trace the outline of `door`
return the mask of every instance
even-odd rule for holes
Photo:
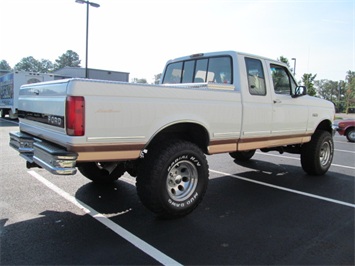
[[[241,69],[241,73],[245,78],[241,80],[243,86],[247,87],[248,89],[243,91],[243,119],[242,138],[245,139],[245,138],[249,139],[253,142],[259,141],[261,137],[267,137],[271,136],[272,110],[272,102],[270,92],[267,88],[268,80],[265,75],[266,71],[265,70],[267,66],[264,61],[256,58],[247,57],[243,57],[243,62],[239,62],[241,66],[243,63],[246,67]]]
[[[294,91],[297,85],[289,71],[286,67],[269,62],[272,79],[272,104],[272,136],[283,136],[300,135],[305,134],[307,126],[308,114],[308,106],[304,104],[303,97],[297,97],[295,98],[291,97],[291,92]]]

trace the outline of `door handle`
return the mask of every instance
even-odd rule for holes
[[[282,101],[278,99],[276,99],[272,101],[274,102],[272,103],[277,104],[282,103]]]

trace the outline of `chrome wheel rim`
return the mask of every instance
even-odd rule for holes
[[[329,142],[324,142],[321,147],[320,154],[320,162],[322,166],[326,166],[329,162],[331,157],[331,146]]]
[[[180,161],[172,166],[169,171],[167,177],[166,187],[169,195],[171,199],[178,202],[183,201],[189,198],[194,192],[197,186],[198,180],[198,173],[197,169],[195,165],[189,161]]]

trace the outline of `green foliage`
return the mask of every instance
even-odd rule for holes
[[[37,72],[44,73],[50,72],[52,71],[54,67],[53,63],[49,60],[45,59],[41,59],[39,63],[39,71]]]
[[[134,83],[140,83],[147,84],[148,83],[146,79],[142,78],[133,78],[132,81]]]
[[[62,68],[66,66],[73,67],[80,67],[80,63],[81,61],[77,53],[71,50],[67,50],[67,51],[56,59],[54,65],[49,59],[44,59],[38,60],[31,56],[26,57],[22,58],[20,62],[19,62],[14,66],[14,70],[21,71],[26,71],[40,73],[47,73]],[[0,69],[11,70],[11,68],[5,60],[1,60],[0,63]]]
[[[305,73],[302,77],[302,82],[305,87],[306,85],[308,95],[312,96],[316,96],[317,93],[315,88],[314,86],[314,82],[317,75],[317,74],[314,75],[310,73]]]
[[[290,66],[290,61],[288,60],[289,59],[283,56],[279,56],[281,57],[277,58],[277,61],[279,61],[286,64],[291,72],[294,73],[294,69],[291,67]]]
[[[0,70],[12,71],[10,70],[12,70],[10,66],[6,60],[1,60],[0,63]]]
[[[49,72],[53,70],[53,66],[52,62],[46,59],[37,60],[31,56],[23,58],[19,63],[17,63],[14,68],[14,69],[18,71],[26,71],[40,73],[45,73]]]
[[[154,84],[159,84],[160,82],[160,78],[161,80],[162,73],[161,73],[154,75]]]
[[[40,62],[33,57],[31,56],[27,57],[25,57],[21,59],[21,61],[14,66],[14,69],[17,71],[23,71],[36,72],[40,72],[39,70],[41,69],[40,64]]]
[[[71,50],[67,50],[66,53],[62,54],[59,58],[55,60],[54,68],[55,70],[60,69],[67,66],[70,67],[80,67],[81,60],[79,58],[78,54],[75,52]]]
[[[323,79],[324,80],[315,81],[314,84],[317,89],[318,95],[322,98],[326,99],[327,100],[335,102],[340,96],[339,89],[339,82]]]
[[[346,79],[347,83],[346,83],[344,95],[345,107],[346,112],[348,112],[350,107],[354,106],[355,108],[355,72],[349,70],[347,73]]]
[[[277,58],[277,61],[284,62],[282,63],[288,64],[286,65],[290,68],[289,60],[285,57],[283,56],[279,56],[281,57]]]

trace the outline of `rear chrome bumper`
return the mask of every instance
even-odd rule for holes
[[[62,175],[71,175],[75,174],[77,170],[75,166],[78,155],[76,153],[67,151],[63,148],[54,144],[44,141],[22,132],[9,132],[10,140],[9,145],[20,153],[20,156],[24,158],[28,163],[27,165],[37,165],[40,167],[45,169],[53,174]]]

